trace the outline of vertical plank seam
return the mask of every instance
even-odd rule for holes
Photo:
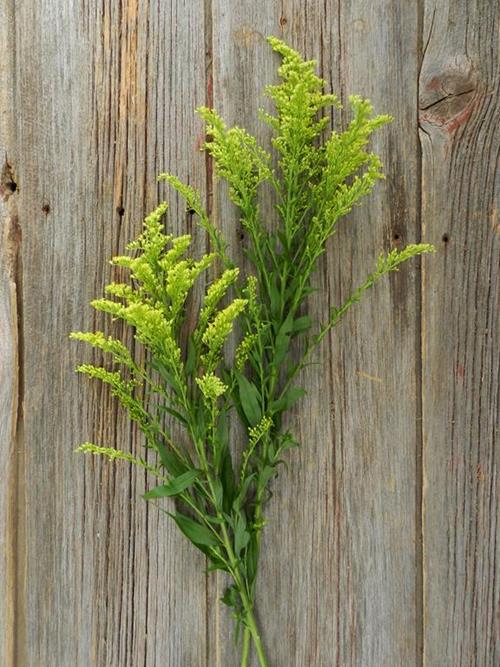
[[[8,486],[6,523],[7,545],[6,570],[8,598],[5,602],[11,613],[11,641],[7,641],[7,653],[11,658],[13,667],[25,664],[22,658],[25,619],[24,610],[24,589],[25,539],[24,494],[25,490],[24,477],[24,424],[23,407],[24,385],[23,358],[24,349],[23,340],[21,231],[19,224],[17,204],[15,200],[11,199],[6,205],[5,228],[3,233],[4,251],[6,255],[6,268],[11,288],[10,293],[13,316],[11,320],[13,340],[13,366],[14,370],[11,389],[13,394],[9,468],[7,474],[7,482]],[[5,154],[5,164],[10,174],[10,165]]]
[[[22,233],[18,215],[17,199],[20,188],[17,186],[15,196],[10,198],[7,208],[10,229],[9,233],[12,244],[11,268],[14,293],[16,353],[15,363],[17,368],[15,391],[15,409],[13,434],[13,453],[10,500],[9,515],[10,551],[12,555],[12,639],[12,667],[21,667],[26,664],[26,599],[25,595],[26,567],[26,543],[25,488],[24,409],[24,347],[23,292]],[[7,35],[9,41],[7,50],[13,56],[9,67],[12,87],[12,99],[17,101],[17,85],[16,74],[18,61],[16,46],[17,25],[16,3],[11,0],[6,10],[10,19]],[[11,144],[17,150],[17,120],[13,113],[14,103],[10,110],[8,122],[14,135]]]
[[[417,401],[416,410],[416,442],[415,465],[415,605],[416,639],[415,645],[416,651],[415,662],[417,667],[424,667],[424,574],[423,569],[424,563],[423,506],[423,439],[424,435],[423,414],[424,398],[423,393],[424,343],[423,328],[424,324],[423,307],[423,260],[419,258],[416,270],[416,335],[415,364]],[[423,183],[423,162],[422,149],[419,133],[419,115],[420,81],[424,57],[428,42],[424,45],[423,25],[424,21],[425,0],[418,0],[417,9],[417,50],[419,57],[419,67],[417,72],[415,109],[417,138],[416,147],[417,152],[416,161],[417,170],[416,195],[416,225],[417,243],[422,242],[423,232],[423,199],[422,195]]]
[[[25,571],[26,563],[26,518],[24,512],[25,504],[25,452],[24,429],[24,335],[22,293],[23,293],[21,239],[17,252],[15,271],[16,312],[17,320],[17,409],[15,435],[14,487],[12,517],[16,524],[12,526],[15,583],[14,588],[14,623],[15,633],[14,656],[14,667],[26,664],[24,652],[26,632],[25,583],[26,575]]]
[[[212,0],[204,0],[204,45],[205,49],[204,53],[205,75],[205,105],[210,108],[213,106],[213,11]],[[206,559],[205,588],[205,655],[206,667],[210,666],[211,652],[210,631],[211,627],[210,620],[211,613],[210,604],[210,595],[211,575],[208,569],[208,559]],[[212,214],[213,190],[213,165],[211,156],[205,151],[205,173],[206,207],[207,214],[210,218]],[[218,651],[216,651],[215,658],[218,664]],[[218,606],[214,612],[218,614]],[[207,252],[209,242],[207,238]],[[218,633],[216,633],[216,642],[218,637]]]
[[[144,528],[145,532],[144,539],[146,578],[144,609],[145,638],[144,643],[144,656],[143,667],[147,667],[149,656],[148,650],[150,643],[148,636],[149,632],[150,615],[149,610],[150,602],[151,552],[149,538],[150,515],[149,508],[149,503],[145,503],[145,514]],[[145,47],[144,78],[144,130],[143,134],[145,167],[143,171],[143,192],[142,197],[143,215],[146,215],[147,190],[147,166],[149,162],[148,127],[149,99],[149,66],[150,62],[149,53],[149,49]],[[144,40],[145,44],[149,44],[150,40],[150,0],[148,0],[144,3],[145,23],[145,36]],[[136,21],[137,32],[139,33],[139,20],[137,16]],[[147,475],[144,475],[144,483],[147,484]],[[138,72],[136,77],[140,77],[140,72]]]

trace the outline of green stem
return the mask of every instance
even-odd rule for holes
[[[248,608],[242,596],[242,600],[245,608],[246,616],[246,623],[252,638],[255,649],[259,662],[260,667],[270,667],[267,659],[258,629],[257,624],[250,601],[247,598]]]
[[[230,572],[239,592],[241,601],[245,614],[245,624],[249,631],[252,638],[259,661],[260,667],[269,667],[262,643],[253,611],[253,601],[249,594],[245,580],[240,570],[238,560],[235,555],[227,530],[225,523],[221,523],[221,527],[222,537],[230,565]],[[244,645],[243,650],[246,650]]]
[[[248,663],[250,643],[250,639],[251,637],[249,629],[245,627],[243,633],[242,651],[241,658],[241,667],[247,667]]]

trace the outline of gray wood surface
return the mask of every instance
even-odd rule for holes
[[[304,372],[307,395],[289,419],[303,446],[290,454],[290,469],[276,481],[264,539],[258,610],[273,667],[430,667],[495,666],[500,663],[498,485],[495,455],[499,384],[498,341],[498,200],[499,10],[494,0],[342,1],[119,0],[6,0],[0,4],[0,226],[0,665],[8,667],[157,667],[231,667],[239,662],[230,635],[232,622],[218,601],[225,584],[224,577],[204,574],[204,562],[169,523],[139,498],[147,480],[133,470],[74,455],[72,449],[82,440],[137,450],[142,444],[106,391],[71,372],[84,351],[66,339],[70,329],[105,326],[87,305],[110,278],[108,259],[138,232],[144,212],[168,196],[173,231],[193,228],[180,202],[154,180],[157,173],[170,169],[205,192],[214,218],[229,237],[235,255],[242,255],[237,217],[200,150],[204,130],[192,109],[206,103],[266,141],[266,130],[255,120],[264,84],[275,79],[277,62],[264,38],[275,33],[317,62],[327,85],[345,100],[351,92],[371,98],[377,111],[391,113],[396,121],[378,134],[375,145],[386,166],[387,180],[342,224],[315,278],[323,290],[310,301],[317,318],[343,299],[373,266],[378,252],[422,239],[436,244],[437,255],[401,269],[354,309],[316,355],[320,365]],[[203,250],[204,238],[194,229],[196,247]]]
[[[438,255],[426,263],[423,284],[422,350],[423,354],[423,541],[425,660],[428,665],[498,665],[500,661],[499,610],[500,606],[498,509],[500,505],[498,478],[499,334],[499,166],[500,70],[498,35],[498,5],[488,2],[471,2],[466,13],[460,3],[427,3],[424,20],[425,50],[420,81],[420,113],[422,152],[422,224],[426,237],[438,247]]]

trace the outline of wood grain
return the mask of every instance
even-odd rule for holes
[[[0,161],[0,478],[0,664],[13,665],[16,652],[16,635],[19,629],[16,619],[17,593],[20,579],[16,564],[17,543],[21,536],[22,527],[17,520],[18,499],[23,497],[18,491],[17,479],[22,460],[20,454],[22,435],[19,428],[20,394],[22,389],[19,368],[19,350],[18,329],[20,316],[18,312],[20,269],[19,255],[20,239],[17,210],[17,181],[10,162],[10,154],[14,144],[12,107],[10,103],[13,87],[13,65],[8,59],[0,68]],[[12,33],[13,17],[12,6],[1,4],[0,9],[0,43],[12,49]]]
[[[18,655],[17,666],[60,665],[196,665],[205,663],[205,564],[179,534],[140,499],[146,480],[135,471],[76,456],[71,450],[84,439],[138,451],[142,443],[106,392],[74,375],[73,367],[87,352],[67,340],[71,329],[103,326],[103,320],[93,317],[88,303],[110,278],[108,259],[138,232],[144,212],[158,202],[157,172],[170,168],[201,186],[205,185],[204,162],[194,164],[198,127],[194,123],[192,109],[204,101],[205,71],[203,3],[151,3],[128,2],[27,2],[16,5],[16,109],[22,109],[16,120],[16,153],[12,160],[19,179],[19,223],[22,229],[24,370],[27,380],[24,395],[25,467],[26,503],[17,507],[18,516],[26,515],[27,537],[25,548],[26,587],[17,611],[26,631],[22,655]],[[186,230],[185,214],[172,198],[171,220],[174,231]]]
[[[500,14],[495,2],[425,2],[425,51],[420,82],[420,134],[423,154],[422,221],[427,238],[438,247],[438,255],[426,263],[423,298],[423,361],[424,503],[423,507],[425,623],[424,665],[471,665],[492,666],[500,663],[500,645],[498,560],[500,545],[498,530],[499,486],[498,482],[499,328],[499,174],[498,170],[500,142],[498,133],[500,72],[498,30]]]
[[[334,476],[335,520],[333,551],[337,596],[335,665],[400,665],[419,664],[419,535],[418,488],[420,483],[417,457],[420,445],[419,418],[419,360],[416,354],[419,338],[418,264],[413,262],[375,288],[360,307],[349,315],[331,337],[331,379],[333,391],[332,413],[335,445]],[[339,49],[340,53],[340,83],[343,100],[353,92],[371,98],[376,111],[392,113],[395,122],[374,137],[374,149],[381,154],[388,180],[344,222],[335,240],[327,267],[332,302],[341,302],[374,264],[378,253],[419,240],[418,211],[418,162],[415,109],[410,101],[416,99],[419,58],[418,15],[416,3],[340,3]]]
[[[311,313],[320,320],[329,307],[340,303],[374,265],[378,252],[421,239],[437,244],[437,255],[403,269],[373,291],[366,302],[356,307],[316,354],[319,365],[304,372],[303,383],[308,392],[289,420],[302,444],[276,482],[268,510],[257,609],[273,667],[468,667],[500,664],[498,533],[499,484],[496,464],[499,382],[498,343],[498,151],[499,86],[498,9],[491,0],[396,2],[341,1],[114,0],[8,0],[0,5],[0,46],[9,56],[0,65],[0,663],[9,667],[137,667],[231,667],[240,663],[231,639],[232,621],[219,601],[226,580],[203,572],[204,561],[176,530],[139,498],[148,481],[136,471],[73,455],[74,446],[85,439],[138,452],[142,442],[105,390],[74,375],[72,368],[87,353],[67,339],[68,331],[106,326],[87,304],[111,277],[108,259],[139,231],[142,216],[162,198],[170,199],[169,223],[174,232],[193,231],[197,251],[206,246],[180,202],[154,180],[158,172],[170,170],[201,189],[236,258],[242,256],[237,216],[200,149],[204,132],[192,109],[212,103],[230,123],[242,124],[264,143],[270,138],[257,119],[264,84],[275,79],[277,62],[264,38],[273,33],[318,62],[326,84],[344,99],[352,92],[371,98],[377,111],[391,113],[396,121],[378,134],[374,145],[386,165],[387,179],[341,226],[315,278],[321,291],[311,299]],[[347,122],[346,113],[334,116],[337,126]]]

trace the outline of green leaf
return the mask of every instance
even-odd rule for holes
[[[250,539],[250,535],[246,529],[247,522],[245,517],[243,513],[239,511],[234,527],[234,548],[236,557],[239,558],[241,553],[243,549],[247,546]]]
[[[242,409],[248,422],[249,426],[255,426],[260,420],[262,416],[260,405],[260,394],[256,386],[240,373],[235,371],[239,389],[239,396]]]
[[[269,466],[265,466],[262,470],[259,475],[259,486],[265,487],[271,478],[277,474],[275,467]]]
[[[235,499],[233,504],[233,508],[238,511],[244,505],[246,497],[248,493],[250,485],[255,478],[255,472],[246,477],[239,488],[238,493]]]
[[[213,572],[218,570],[228,572],[228,565],[223,559],[215,557],[213,553],[210,552],[208,555],[209,560],[211,564],[206,568],[205,572],[208,573]]]
[[[233,585],[232,585],[225,589],[224,595],[220,599],[223,604],[232,608],[236,608],[238,604],[239,600],[239,594],[237,588]]]
[[[233,502],[235,491],[235,483],[231,453],[228,447],[225,447],[222,457],[221,464],[221,480],[224,492],[223,497],[223,506],[225,512],[229,511]]]
[[[287,354],[290,342],[290,334],[283,334],[280,332],[276,338],[274,358],[272,363],[276,368],[280,367]]]
[[[166,412],[177,419],[179,421],[185,425],[189,424],[188,423],[186,419],[181,413],[174,409],[170,407],[166,406],[159,406],[159,409],[164,412]]]
[[[199,477],[200,471],[196,470],[190,470],[171,480],[167,483],[156,487],[150,490],[143,495],[143,498],[147,500],[174,496],[179,494],[192,485],[195,480]]]
[[[259,554],[259,549],[257,539],[257,534],[253,532],[246,550],[245,557],[246,569],[248,580],[251,585],[254,581],[257,573]]]
[[[227,412],[223,411],[219,415],[216,427],[216,439],[217,445],[214,460],[214,465],[216,471],[220,470],[223,465],[223,460],[228,449],[229,435],[229,422]]]
[[[196,349],[193,338],[191,335],[188,340],[187,356],[185,366],[185,371],[187,376],[191,376],[195,369],[196,359]]]
[[[217,510],[222,509],[223,503],[223,486],[220,478],[214,478],[213,483],[216,506]]]
[[[178,512],[175,514],[169,514],[176,522],[183,534],[197,547],[217,546],[219,543],[216,537],[210,529],[187,516]]]
[[[152,367],[158,372],[163,380],[173,391],[177,395],[179,395],[179,389],[178,384],[174,376],[167,366],[163,363],[157,358],[153,357],[150,362]]]
[[[160,440],[156,438],[155,443],[155,447],[158,452],[161,462],[164,467],[172,477],[177,477],[186,471],[186,467],[183,462],[179,460],[179,457]]]
[[[303,332],[308,331],[312,324],[312,320],[310,316],[305,315],[296,319],[293,324],[292,330],[294,334],[302,333]]]
[[[288,351],[290,340],[290,336],[293,324],[292,314],[290,311],[280,328],[276,337],[274,352],[273,364],[276,368],[280,367]]]
[[[218,517],[210,515],[206,515],[205,518],[209,523],[217,525],[222,525],[224,522],[224,520]]]
[[[270,300],[271,310],[272,315],[276,317],[280,310],[281,300],[281,296],[280,292],[278,288],[274,282],[274,277],[272,274],[269,286],[270,292],[269,296]]]
[[[306,394],[306,392],[304,389],[297,387],[291,387],[280,400],[276,401],[272,403],[271,408],[273,412],[282,412],[289,409],[297,400]]]

